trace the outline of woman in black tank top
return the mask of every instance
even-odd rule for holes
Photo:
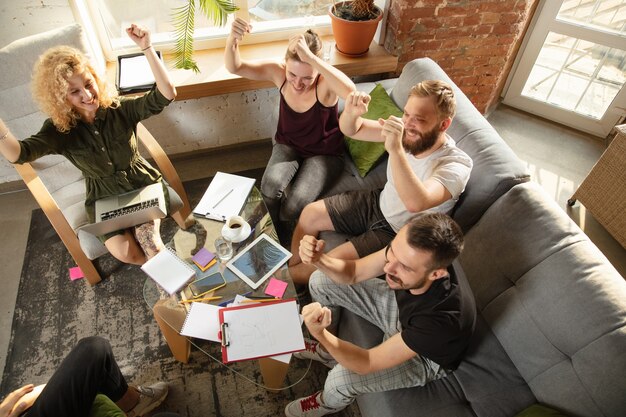
[[[266,168],[261,185],[262,195],[283,243],[291,238],[291,230],[305,205],[314,201],[333,184],[342,172],[344,147],[342,134],[339,129],[337,102],[340,97],[344,99],[355,89],[354,83],[344,74],[322,59],[322,43],[318,35],[310,30],[291,39],[284,61],[247,62],[240,59],[238,44],[251,29],[251,25],[238,17],[233,24],[227,42],[225,56],[226,68],[232,73],[251,79],[272,81],[279,90],[279,118],[271,157]]]

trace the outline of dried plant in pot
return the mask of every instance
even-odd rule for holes
[[[337,50],[341,53],[351,56],[360,56],[366,54],[377,29],[378,24],[383,16],[383,11],[374,4],[374,0],[352,0],[334,3],[329,9],[329,14],[331,18],[331,22]]]

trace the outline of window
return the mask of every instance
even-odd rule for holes
[[[84,26],[92,29],[97,35],[104,54],[107,60],[115,60],[117,55],[128,52],[136,46],[127,36],[124,29],[133,22],[147,26],[151,30],[153,43],[166,52],[174,47],[172,15],[174,9],[187,5],[187,0],[72,0]],[[234,0],[239,8],[236,15],[252,22],[254,30],[249,36],[249,42],[256,43],[284,39],[301,32],[304,28],[311,27],[320,35],[331,34],[330,19],[326,13],[331,3],[327,0]],[[215,27],[197,7],[195,18],[195,49],[203,49],[223,47],[235,15],[229,15],[227,24],[223,27]]]
[[[598,136],[604,137],[622,117],[626,103],[626,27],[624,23],[626,16],[626,2],[611,0],[562,0],[544,2],[538,10],[539,16],[522,53],[518,68],[512,73],[510,85],[505,96],[504,103]]]

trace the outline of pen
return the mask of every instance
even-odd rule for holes
[[[249,303],[264,302],[268,302],[282,300],[279,298],[266,298],[264,299],[250,299],[242,300],[241,303]]]
[[[232,193],[234,189],[231,188],[223,197],[218,200],[212,208],[214,209],[215,208],[227,197]]]
[[[179,303],[186,303],[202,301],[210,301],[217,300],[223,298],[220,296],[214,296],[212,297],[208,297],[196,299],[192,299],[184,300],[179,301]]]
[[[232,303],[235,299],[236,298],[232,298],[232,299],[225,301],[219,304],[219,306],[224,307],[225,307],[230,303]],[[246,297],[253,293],[250,291],[241,295],[244,297]]]
[[[249,299],[254,299],[256,300],[261,299],[270,300],[268,299],[274,300],[278,299],[277,297],[273,296],[255,296],[249,295],[245,297]]]

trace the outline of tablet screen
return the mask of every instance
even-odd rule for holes
[[[245,281],[254,288],[255,288],[266,279],[289,259],[291,255],[288,251],[272,240],[268,236],[264,234],[260,236],[233,259],[229,262],[228,266]]]

